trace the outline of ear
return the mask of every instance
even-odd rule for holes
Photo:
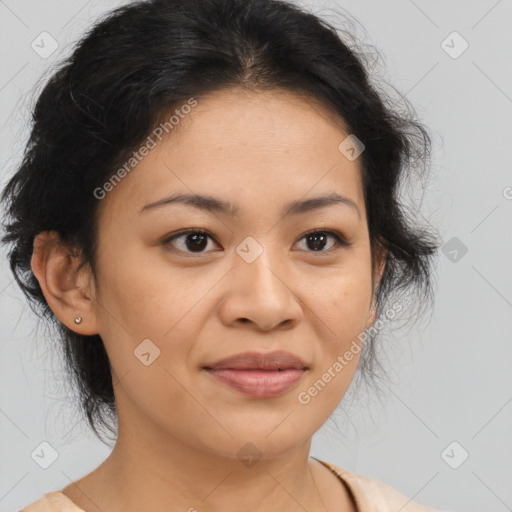
[[[31,263],[31,268],[39,283],[46,300],[52,311],[59,320],[70,329],[82,335],[89,335],[98,334],[94,281],[89,266],[78,271],[79,261],[78,256],[71,254],[69,249],[63,245],[57,231],[46,231],[38,234],[34,241],[34,248]],[[78,324],[74,323],[77,316],[82,317],[82,322]]]
[[[374,284],[372,292],[372,298],[369,312],[369,316],[367,317],[366,328],[368,328],[373,325],[376,320],[377,315],[376,292],[377,291],[384,272],[387,260],[388,252],[383,246],[379,246],[376,257],[375,267],[373,271],[373,282]]]

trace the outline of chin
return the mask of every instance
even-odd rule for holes
[[[207,450],[218,455],[231,459],[238,459],[242,461],[245,457],[256,459],[269,459],[281,457],[302,444],[310,440],[314,432],[314,428],[307,432],[303,424],[301,430],[291,424],[286,426],[286,414],[281,414],[279,421],[275,421],[274,414],[266,421],[261,412],[258,419],[246,424],[239,421],[236,425],[228,421],[222,422],[229,434],[221,429],[217,430],[216,435],[212,438],[212,432],[206,433],[210,437],[204,437],[201,441]]]

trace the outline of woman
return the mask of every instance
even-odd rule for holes
[[[428,511],[388,485],[309,456],[311,439],[341,401],[358,367],[370,373],[377,330],[372,328],[383,313],[393,291],[431,292],[431,258],[438,246],[434,234],[410,225],[397,198],[399,181],[428,162],[429,136],[421,124],[397,112],[372,85],[359,57],[328,24],[288,3],[271,0],[154,0],[121,7],[91,29],[45,87],[35,107],[33,128],[22,164],[2,194],[11,218],[4,241],[11,244],[10,264],[25,294],[59,327],[67,365],[81,395],[83,409],[95,433],[108,428],[117,440],[110,456],[95,470],[60,491],[50,492],[22,510],[117,511],[153,510],[180,511]]]

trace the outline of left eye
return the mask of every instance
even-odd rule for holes
[[[329,237],[335,240],[334,247],[337,243],[338,246],[345,246],[350,245],[342,235],[336,232],[330,231],[322,231],[318,230],[307,233],[301,237],[300,241],[301,240],[305,239],[307,244],[313,247],[313,252],[329,252],[327,251],[333,248],[333,247],[328,248],[328,250],[324,250],[326,244]]]
[[[208,239],[212,240],[216,243],[215,239],[206,231],[196,229],[192,230],[183,231],[168,238],[163,241],[163,245],[173,244],[179,250],[183,252],[196,253],[204,253],[208,245]],[[327,252],[337,245],[341,247],[350,245],[342,235],[337,232],[331,231],[316,230],[305,234],[300,239],[300,241],[305,240],[308,248],[313,249],[307,252]],[[334,244],[326,250],[325,248],[328,243],[329,237],[334,240]],[[175,241],[181,241],[177,244]]]

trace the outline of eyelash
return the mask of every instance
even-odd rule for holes
[[[340,232],[326,229],[314,229],[303,234],[299,240],[301,240],[313,234],[320,233],[333,237],[339,247],[334,246],[327,250],[313,251],[305,251],[315,254],[329,254],[334,250],[352,245],[352,243],[347,241],[345,237]],[[167,246],[171,244],[169,243],[177,238],[191,234],[203,234],[211,238],[214,242],[218,244],[217,240],[206,230],[199,228],[190,228],[171,235],[162,240],[162,245]],[[197,256],[204,254],[208,252],[193,252],[183,251],[179,249],[171,249],[172,251]]]

